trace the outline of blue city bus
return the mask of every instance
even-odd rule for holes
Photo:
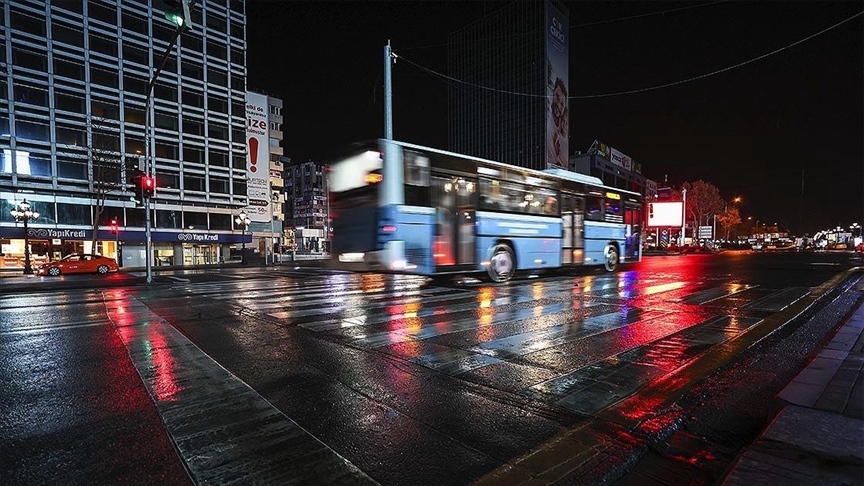
[[[328,172],[332,230],[331,251],[333,263],[340,268],[363,270],[386,270],[430,276],[483,272],[494,282],[506,282],[517,272],[577,266],[602,265],[609,271],[615,271],[620,263],[641,261],[642,198],[638,193],[605,186],[599,178],[559,169],[538,171],[398,141],[380,140],[354,146],[348,154],[333,161]]]

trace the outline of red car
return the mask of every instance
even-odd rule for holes
[[[96,273],[105,274],[111,271],[117,271],[119,268],[115,260],[96,254],[81,254],[75,253],[65,257],[61,260],[45,263],[39,266],[36,271],[36,275],[43,275],[58,276],[62,274],[73,273]]]

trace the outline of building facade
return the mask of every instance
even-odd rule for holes
[[[228,258],[232,246],[239,247],[244,238],[234,221],[239,210],[247,206],[245,111],[246,78],[245,3],[239,0],[199,0],[192,11],[191,28],[182,34],[168,55],[148,103],[147,87],[176,33],[174,26],[165,19],[159,3],[142,0],[44,2],[39,0],[11,0],[2,3],[3,26],[0,32],[0,216],[0,241],[3,256],[0,266],[19,266],[24,244],[23,228],[10,217],[11,208],[25,198],[41,215],[29,224],[28,236],[35,262],[61,257],[72,252],[95,252],[119,259],[124,266],[144,266],[144,209],[133,200],[132,170],[142,166],[147,141],[158,188],[150,211],[155,265],[208,264]],[[120,234],[111,234],[108,224],[116,218]],[[150,136],[145,136],[145,124],[150,127]]]
[[[281,99],[266,94],[250,91],[246,93],[247,127],[247,194],[250,202],[245,210],[251,220],[248,230],[253,238],[251,249],[267,262],[272,261],[276,258],[275,254],[280,252],[284,240],[283,229],[285,196],[283,190],[284,185],[282,160],[283,152],[282,111],[283,103]]]
[[[298,162],[286,157],[282,159],[285,163],[286,226],[287,244],[289,249],[301,252],[329,252],[329,215],[328,196],[325,173],[325,163],[314,161]]]
[[[448,69],[450,76],[460,81],[449,85],[449,150],[534,169],[567,168],[569,136],[568,10],[556,0],[542,2],[518,0],[451,34],[448,39]]]
[[[569,158],[569,170],[600,178],[606,186],[637,192],[647,197],[652,196],[656,193],[656,184],[653,188],[653,192],[649,190],[646,177],[642,174],[642,168],[641,164],[614,148],[595,140],[589,149],[583,154],[575,154]]]

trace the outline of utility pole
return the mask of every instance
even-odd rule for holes
[[[385,71],[384,78],[385,85],[384,90],[385,125],[384,130],[384,138],[388,140],[393,140],[392,113],[392,92],[391,69],[391,57],[393,57],[389,39],[388,44],[385,46],[384,51]]]
[[[683,211],[682,218],[681,238],[681,242],[679,248],[684,246],[685,240],[686,218],[686,189],[682,189],[683,202],[682,207],[682,213]]]

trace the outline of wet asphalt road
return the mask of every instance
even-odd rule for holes
[[[310,268],[273,267],[161,273],[153,286],[136,285],[141,275],[115,275],[115,280],[66,279],[69,289],[28,295],[11,294],[0,280],[0,373],[3,405],[0,415],[0,436],[12,483],[44,482],[61,476],[79,484],[97,478],[114,482],[176,483],[189,480],[160,417],[106,313],[107,300],[140,302],[298,425],[380,484],[463,484],[489,476],[569,430],[584,428],[597,432],[615,453],[584,478],[609,480],[620,474],[627,450],[638,450],[642,462],[628,464],[620,484],[638,484],[658,470],[708,483],[715,479],[772,415],[772,397],[805,365],[807,354],[837,323],[798,321],[727,357],[707,379],[682,389],[674,408],[639,400],[671,374],[687,368],[700,357],[747,336],[843,270],[863,263],[854,254],[730,254],[651,257],[614,275],[585,270],[575,274],[523,278],[506,286],[459,282],[441,286],[411,276],[336,273]],[[123,286],[124,293],[70,288],[91,283]],[[174,388],[184,385],[165,372],[158,378]]]

